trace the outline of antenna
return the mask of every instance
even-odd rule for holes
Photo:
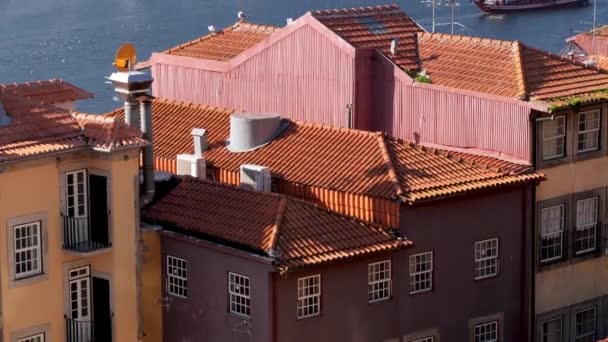
[[[118,49],[116,55],[115,60],[113,64],[118,71],[124,72],[128,71],[133,70],[136,60],[136,51],[133,45],[129,43],[125,43]]]
[[[454,33],[455,26],[463,26],[455,21],[455,7],[459,7],[460,3],[456,0],[421,0],[421,2],[427,6],[432,8],[432,27],[431,32],[436,32],[436,26],[445,25],[444,23],[437,23],[436,21],[435,8],[438,6],[445,5],[445,7],[451,7],[451,19],[450,23],[451,27],[451,34],[455,34]]]
[[[592,36],[592,55],[595,55],[595,43],[596,17],[596,5],[597,1],[595,0],[593,0],[593,17]]]

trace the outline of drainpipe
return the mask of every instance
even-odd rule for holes
[[[352,113],[353,105],[351,104],[347,104],[347,128],[353,128],[352,125]]]
[[[144,137],[151,144],[143,148],[143,180],[144,192],[141,199],[140,204],[142,207],[149,203],[154,199],[155,193],[154,168],[153,147],[152,111],[152,97],[148,96],[141,96],[140,99],[141,127]]]

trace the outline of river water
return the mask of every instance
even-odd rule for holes
[[[394,0],[162,0],[0,0],[0,83],[19,82],[40,79],[63,78],[96,94],[96,98],[82,103],[78,110],[93,112],[103,112],[122,105],[113,100],[113,91],[103,78],[113,71],[112,63],[116,48],[124,42],[133,42],[138,50],[138,60],[146,60],[152,51],[159,51],[205,34],[210,24],[219,28],[235,23],[238,10],[244,11],[252,22],[284,26],[287,17],[297,18],[309,10],[320,9],[365,6],[390,3]],[[511,40],[517,39],[532,45],[556,52],[563,46],[566,37],[591,28],[593,7],[550,10],[508,15],[486,15],[467,0],[460,0],[456,9],[456,33]],[[397,0],[402,9],[428,30],[431,26],[432,18],[430,5],[419,0]],[[436,12],[437,31],[449,32],[450,8],[441,6]],[[597,24],[608,23],[608,0],[597,0]]]

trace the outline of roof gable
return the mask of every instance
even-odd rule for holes
[[[411,18],[401,11],[398,5],[387,5],[359,8],[323,10],[310,12],[313,17],[356,48],[372,48],[382,52],[401,68],[407,70],[417,70],[419,66],[416,39],[416,33],[424,31]],[[399,38],[399,42],[395,55],[390,52],[391,41],[395,38]]]
[[[64,102],[94,98],[93,94],[83,89],[77,87],[60,79],[52,79],[50,80],[45,80],[21,83],[5,84],[0,84],[0,93],[5,94],[10,94],[31,100],[48,104],[54,104]]]

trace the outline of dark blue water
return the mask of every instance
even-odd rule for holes
[[[96,98],[81,104],[79,110],[94,112],[106,111],[121,105],[112,101],[113,91],[103,78],[113,71],[112,63],[116,48],[123,42],[133,42],[138,50],[139,60],[147,59],[152,51],[159,51],[207,33],[207,27],[212,24],[219,28],[235,23],[238,10],[243,10],[252,22],[279,25],[284,25],[287,17],[297,18],[308,10],[341,7],[353,7],[392,3],[391,0],[104,0],[0,0],[0,83],[19,82],[38,79],[62,78],[96,93]],[[456,32],[500,39],[516,39],[552,51],[559,51],[565,37],[591,28],[592,7],[502,15],[484,15],[469,0],[461,0],[456,10],[456,20],[466,28],[457,27]],[[430,31],[431,9],[419,0],[398,0],[398,4],[411,16]],[[608,22],[608,0],[598,0],[598,23]],[[437,23],[448,23],[451,9],[442,6],[437,13]],[[449,25],[438,25],[437,31],[449,32]]]

